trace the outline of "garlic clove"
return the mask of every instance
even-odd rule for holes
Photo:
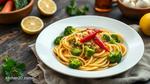
[[[127,6],[128,6],[129,3],[130,5],[130,0],[123,0],[123,2],[122,3]]]
[[[147,7],[149,7],[150,5],[150,0],[142,0],[146,3]]]
[[[150,0],[147,0],[147,6],[150,7]]]
[[[134,2],[133,1],[129,3],[128,6],[134,8],[136,6]]]
[[[135,0],[123,0],[123,4],[129,7],[133,7],[131,8],[135,7]]]
[[[136,3],[138,1],[136,0],[129,0],[132,2]]]
[[[150,1],[148,0],[138,0],[136,4],[136,7],[141,8],[145,8],[150,6]]]

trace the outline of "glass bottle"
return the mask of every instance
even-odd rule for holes
[[[95,0],[95,10],[98,12],[108,12],[112,10],[111,8],[112,4],[112,0]]]

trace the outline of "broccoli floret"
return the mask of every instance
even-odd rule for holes
[[[116,44],[116,41],[112,39],[112,40],[109,41],[109,43],[114,44]]]
[[[109,56],[109,59],[111,63],[120,63],[121,59],[122,59],[122,55],[121,52],[117,51],[115,52],[111,52]]]
[[[64,31],[64,35],[66,36],[72,34],[75,30],[76,29],[71,26],[67,26]]]
[[[91,48],[87,46],[85,46],[85,56],[89,57],[93,55],[95,53],[95,49]]]
[[[116,34],[112,34],[111,36],[113,39],[114,40],[116,41],[114,42],[120,43],[121,41]]]
[[[81,65],[81,61],[79,59],[75,58],[71,58],[69,62],[69,65],[67,65],[71,68],[76,69],[80,67]]]
[[[111,38],[106,34],[105,33],[102,37],[102,39],[106,41],[107,42],[112,43],[110,44],[115,44],[116,43],[114,39]]]
[[[64,36],[60,36],[56,37],[56,39],[54,40],[54,44],[57,45],[59,45],[60,42],[63,37]]]
[[[71,51],[72,55],[79,56],[81,53],[82,52],[80,48],[73,48]]]
[[[102,37],[102,39],[107,41],[108,42],[112,39],[106,34],[105,33]]]

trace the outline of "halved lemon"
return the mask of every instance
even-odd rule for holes
[[[57,9],[56,3],[52,0],[38,0],[38,8],[41,14],[44,15],[51,15],[55,13]]]
[[[21,24],[22,30],[28,34],[35,34],[42,30],[42,29],[44,26],[44,25],[43,21],[39,18],[35,16],[28,16],[24,18],[21,22]]]

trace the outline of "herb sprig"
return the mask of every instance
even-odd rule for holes
[[[4,59],[4,63],[1,65],[2,73],[2,74],[7,82],[8,82],[12,79],[10,78],[13,77],[23,78],[24,75],[23,72],[25,69],[25,64],[24,63],[20,63],[16,61],[9,57],[7,57]]]
[[[66,7],[66,11],[68,15],[73,16],[80,15],[84,15],[89,11],[89,7],[86,5],[82,7],[78,7],[76,1],[77,0],[71,0],[69,5]]]

